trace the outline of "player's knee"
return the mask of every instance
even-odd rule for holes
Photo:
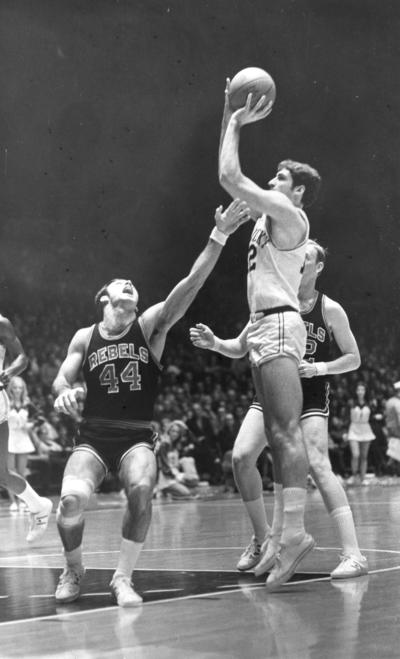
[[[87,506],[91,495],[94,490],[94,486],[92,482],[87,479],[69,475],[64,478],[63,482],[61,495],[57,515],[57,520],[60,525],[65,526],[77,523],[82,519],[83,513]]]
[[[148,510],[148,509],[151,504],[153,495],[153,487],[151,483],[145,481],[138,483],[130,483],[126,488],[126,492],[129,510],[136,515],[144,515]]]
[[[293,419],[277,421],[271,424],[270,432],[272,441],[278,448],[281,446],[286,446],[289,448],[296,445],[302,438],[300,426],[297,420]]]
[[[84,503],[82,499],[79,495],[73,494],[69,494],[61,497],[59,507],[62,512],[63,516],[71,516],[83,511],[84,507]]]
[[[330,476],[332,470],[330,462],[328,458],[324,455],[317,451],[315,451],[311,454],[309,454],[310,467],[310,471],[312,476],[316,482],[320,483]]]
[[[234,448],[232,455],[232,463],[233,469],[237,472],[248,469],[256,465],[257,457],[250,452],[245,450],[239,449]]]
[[[60,498],[60,500],[56,515],[56,519],[58,526],[65,528],[76,526],[83,522],[83,512],[84,510],[83,503],[77,495],[67,495]]]

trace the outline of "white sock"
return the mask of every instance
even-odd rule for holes
[[[36,513],[40,511],[43,507],[42,497],[37,494],[29,484],[30,483],[26,482],[26,486],[23,492],[17,495],[21,499],[26,503],[31,513]]]
[[[71,551],[64,550],[64,554],[67,566],[72,567],[82,567],[82,547],[81,545]]]
[[[274,502],[273,519],[271,531],[271,534],[279,539],[281,535],[282,531],[283,523],[283,487],[281,483],[274,483]]]
[[[259,498],[251,501],[245,501],[243,502],[250,518],[256,539],[261,545],[266,535],[271,531],[267,521],[267,517],[264,502],[262,494]]]
[[[287,543],[291,541],[294,536],[302,535],[305,533],[304,524],[304,516],[306,497],[307,492],[305,488],[295,487],[283,488],[283,500],[284,504],[283,521],[282,542]]]
[[[335,509],[330,514],[332,518],[336,522],[338,529],[344,554],[349,555],[349,554],[354,555],[359,558],[361,557],[361,553],[359,547],[356,534],[352,512],[350,506],[346,505]]]
[[[130,578],[135,567],[144,543],[139,543],[123,538],[121,542],[119,561],[114,575],[125,576]]]

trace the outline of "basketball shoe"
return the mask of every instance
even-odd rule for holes
[[[253,535],[249,544],[246,548],[241,555],[237,564],[237,570],[242,571],[246,571],[251,569],[257,565],[261,557],[261,543],[258,542],[257,538]]]
[[[122,607],[134,607],[142,604],[143,600],[135,591],[132,583],[129,577],[121,574],[114,575],[110,584],[113,597],[118,605]]]
[[[366,557],[363,556],[359,557],[352,555],[341,554],[341,561],[337,567],[332,571],[330,575],[332,579],[343,579],[352,578],[368,574],[368,563]]]
[[[311,535],[305,533],[301,541],[296,543],[293,542],[289,544],[280,543],[278,551],[275,556],[275,563],[273,568],[266,581],[266,586],[268,590],[274,590],[288,581],[295,572],[298,565],[301,561],[315,546],[315,541]]]
[[[30,522],[29,531],[26,540],[29,542],[33,542],[37,540],[42,537],[45,532],[47,528],[51,511],[52,511],[53,505],[52,501],[50,499],[43,497],[42,502],[43,506],[42,509],[37,512],[30,514]]]
[[[270,571],[273,567],[275,563],[275,557],[277,552],[278,552],[280,536],[276,535],[268,535],[263,543],[261,547],[261,556],[259,561],[254,571],[256,576],[260,576]]]
[[[80,594],[81,583],[85,573],[85,568],[80,565],[76,566],[66,566],[59,579],[59,582],[56,590],[55,597],[56,601],[60,603],[68,603],[77,599]]]

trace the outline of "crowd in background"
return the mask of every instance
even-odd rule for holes
[[[170,333],[163,359],[163,370],[154,412],[154,426],[160,437],[158,455],[159,474],[158,493],[179,497],[192,497],[203,484],[220,485],[227,490],[235,490],[231,463],[232,447],[240,425],[253,399],[253,386],[247,358],[232,361],[213,352],[194,348],[189,341],[190,320],[183,320]],[[28,477],[43,494],[59,487],[63,466],[72,448],[77,420],[56,414],[53,408],[54,398],[51,387],[67,349],[68,343],[77,329],[92,322],[87,320],[88,310],[51,306],[10,316],[29,358],[29,364],[22,377],[26,387],[26,401],[32,445],[27,453]],[[387,457],[387,434],[385,426],[385,402],[393,393],[393,383],[400,380],[400,359],[394,331],[369,324],[362,332],[356,333],[362,357],[362,365],[358,371],[331,377],[329,436],[329,452],[334,470],[342,479],[354,479],[350,444],[347,438],[357,384],[361,381],[366,386],[366,402],[371,411],[369,420],[375,439],[371,441],[367,467],[369,474],[374,476],[397,475],[397,462]],[[265,450],[258,463],[266,490],[271,487],[272,475],[269,453]],[[224,338],[238,334],[238,328],[219,323],[218,334]],[[11,465],[16,468],[15,456],[11,455]]]

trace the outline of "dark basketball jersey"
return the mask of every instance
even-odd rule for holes
[[[310,362],[326,362],[331,360],[331,352],[333,341],[333,337],[324,316],[325,296],[319,292],[312,308],[306,314],[301,314],[307,331],[307,335],[306,352],[303,359]],[[327,376],[316,376],[309,378],[302,378],[301,380],[303,395],[303,408],[301,418],[312,416],[320,416],[327,417],[329,413],[329,382]],[[258,409],[262,409],[256,398],[251,407]]]
[[[325,321],[324,312],[325,296],[319,292],[313,306],[307,313],[301,314],[307,331],[307,335],[306,350],[304,359],[309,362],[323,362],[330,361],[331,355],[331,351],[332,337],[328,325]]]
[[[112,421],[150,421],[153,417],[153,411],[161,366],[153,356],[148,346],[137,318],[128,329],[117,338],[106,339],[101,336],[98,324],[94,326],[83,367],[83,372],[87,387],[87,395],[83,415],[84,419],[97,418]]]
[[[307,332],[306,352],[303,359],[310,362],[325,362],[330,361],[331,357],[332,336],[328,325],[325,321],[324,312],[325,296],[319,292],[313,306],[309,311],[302,316]],[[302,417],[317,415],[327,416],[329,412],[329,382],[327,376],[318,376],[310,378],[302,378],[303,400],[303,408]]]

